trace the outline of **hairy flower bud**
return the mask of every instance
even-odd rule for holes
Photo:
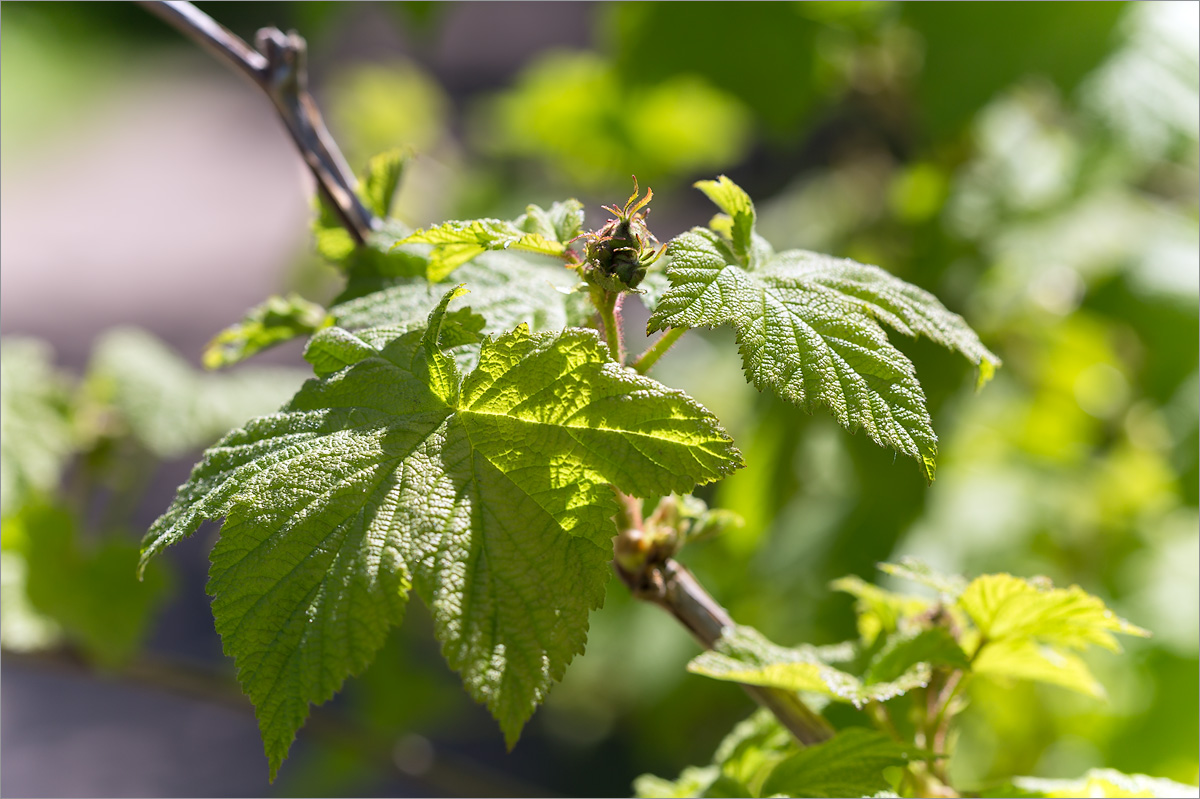
[[[601,229],[581,235],[585,242],[583,261],[579,265],[582,277],[589,283],[606,291],[621,292],[634,290],[644,277],[647,269],[662,253],[665,248],[656,248],[657,241],[645,223],[646,207],[652,199],[652,190],[648,189],[645,197],[639,200],[636,178],[634,192],[621,210],[611,205],[604,208],[615,215]]]

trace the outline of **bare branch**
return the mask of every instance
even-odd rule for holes
[[[317,182],[318,190],[336,211],[342,223],[361,246],[379,221],[360,201],[357,194],[357,181],[327,129],[307,85],[306,41],[294,31],[285,34],[273,27],[260,29],[255,36],[255,49],[188,2],[169,0],[165,2],[140,2],[142,6],[177,29],[246,76],[269,96]]]

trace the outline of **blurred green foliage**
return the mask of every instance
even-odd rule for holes
[[[745,518],[745,526],[686,548],[682,558],[738,620],[777,640],[826,644],[855,635],[852,598],[828,591],[827,582],[850,573],[873,581],[877,561],[913,554],[948,572],[1046,574],[1059,584],[1079,584],[1154,637],[1131,643],[1125,656],[1084,658],[1110,693],[1107,702],[1032,683],[973,686],[950,771],[958,785],[980,785],[1016,774],[1071,779],[1102,766],[1196,783],[1198,774],[1198,527],[1200,362],[1197,261],[1200,88],[1195,4],[642,3],[594,6],[592,51],[533,53],[501,92],[465,96],[438,88],[433,65],[421,59],[317,86],[339,135],[362,127],[361,147],[419,146],[423,154],[406,172],[396,208],[413,225],[444,218],[515,217],[528,205],[605,190],[618,200],[632,171],[664,199],[649,222],[662,239],[710,218],[706,202],[686,184],[724,169],[757,200],[760,231],[780,248],[798,246],[874,263],[934,293],[977,328],[1006,365],[980,395],[952,357],[919,340],[910,347],[940,438],[938,481],[928,490],[911,467],[821,416],[809,417],[745,386],[729,332],[687,335],[656,367],[657,379],[688,391],[721,417],[749,464],[705,497]],[[568,672],[505,767],[557,793],[624,793],[638,773],[676,774],[687,764],[704,762],[749,703],[738,690],[685,672],[696,647],[667,617],[614,591],[592,619],[588,651]],[[342,706],[384,737],[425,736],[440,753],[481,747],[490,730],[439,662],[426,627],[413,618],[365,675],[347,686]],[[96,89],[101,61],[87,55],[125,23],[84,33],[43,22],[52,12],[5,2],[5,77],[58,65],[37,91],[4,77],[3,111],[6,160],[27,125],[27,143]],[[4,518],[14,483],[47,490],[64,461],[61,392],[31,377],[42,454],[12,461],[8,406],[10,350],[5,342]],[[348,774],[369,787],[374,767],[342,753],[317,753],[280,785],[298,793]],[[419,8],[392,16],[401,32],[434,40],[471,4],[444,4],[425,16]],[[302,31],[314,49],[337,39],[356,6],[316,7]],[[17,573],[30,571],[4,545],[5,630]],[[258,4],[241,4],[236,30],[281,21]],[[855,720],[851,707],[829,713],[837,724]],[[209,9],[225,23],[233,5]]]

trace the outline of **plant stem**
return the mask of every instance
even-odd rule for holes
[[[285,35],[274,27],[259,29],[255,38],[256,50],[190,3],[173,1],[166,2],[140,2],[143,7],[177,29],[246,76],[271,99],[306,163],[316,179],[319,191],[334,209],[343,224],[361,246],[379,221],[360,201],[357,194],[357,181],[325,125],[315,102],[307,87],[306,41],[294,32]]]
[[[633,368],[640,374],[646,374],[677,340],[686,332],[687,328],[671,328],[656,340],[633,364]]]
[[[657,563],[648,562],[636,573],[628,572],[614,562],[614,567],[635,598],[658,605],[680,622],[705,649],[713,649],[725,630],[735,625],[732,618],[701,585],[690,571],[672,558],[668,557]],[[823,718],[807,707],[795,692],[769,687],[743,684],[744,690],[761,706],[771,711],[784,727],[788,729],[802,746],[813,745],[833,737],[833,729]],[[631,530],[622,530],[621,535],[627,535]]]
[[[591,296],[593,303],[600,314],[606,340],[610,355],[617,363],[623,363],[620,307],[622,296],[619,292],[606,291],[594,286],[591,291]]]

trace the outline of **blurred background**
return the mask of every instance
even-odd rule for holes
[[[398,215],[413,226],[450,218],[517,216],[527,203],[578,197],[599,224],[598,206],[628,197],[631,173],[656,193],[650,225],[663,241],[713,214],[691,182],[724,172],[756,198],[760,231],[780,249],[799,246],[873,263],[933,292],[968,320],[1006,364],[979,395],[970,368],[926,342],[899,342],[916,363],[941,441],[938,480],[928,489],[913,464],[745,385],[731,331],[689,334],[655,369],[659,380],[685,389],[723,419],[749,464],[703,496],[746,517],[743,529],[688,549],[682,558],[735,617],[781,643],[833,643],[855,635],[851,599],[826,585],[846,573],[876,580],[875,562],[912,554],[945,571],[1039,574],[1087,589],[1155,636],[1088,659],[1110,694],[1106,703],[1047,686],[975,687],[950,771],[966,789],[1014,774],[1072,778],[1100,766],[1197,783],[1200,586],[1198,535],[1198,185],[1200,6],[1194,3],[895,4],[891,3],[200,3],[200,7],[249,41],[259,26],[294,27],[308,39],[311,84],[351,165],[397,145],[414,151],[397,201]],[[11,795],[628,795],[633,777],[705,762],[729,727],[753,709],[740,689],[684,672],[695,644],[658,609],[635,605],[616,581],[592,624],[589,642],[509,755],[496,726],[444,665],[419,602],[370,669],[314,714],[273,786],[248,703],[236,690],[203,591],[212,524],[167,555],[143,584],[132,581],[137,542],[205,446],[249,416],[277,407],[305,376],[296,341],[225,374],[198,369],[205,341],[267,295],[292,290],[320,303],[336,295],[338,275],[311,255],[312,182],[265,96],[136,5],[4,2],[0,7],[2,442],[3,596],[0,794]],[[647,312],[629,303],[630,346],[637,349]]]

